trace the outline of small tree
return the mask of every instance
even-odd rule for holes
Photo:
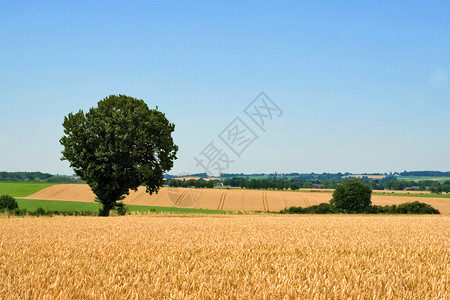
[[[440,183],[436,181],[432,183],[429,189],[429,190],[431,193],[440,194],[442,193],[442,187]]]
[[[372,191],[369,186],[360,182],[356,180],[348,180],[342,184],[337,186],[333,194],[333,197],[329,203],[339,210],[348,213],[354,213],[367,211],[371,205],[371,197]]]
[[[9,210],[13,210],[18,208],[18,204],[17,200],[13,197],[9,195],[4,195],[0,196],[0,210],[5,210],[3,209]]]
[[[164,114],[156,109],[149,109],[144,101],[122,95],[112,95],[98,102],[98,106],[85,113],[81,110],[75,114],[70,113],[64,120],[63,125],[65,134],[59,141],[64,147],[62,160],[68,160],[75,173],[91,187],[102,207],[99,213],[102,216],[108,216],[111,209],[120,208],[119,213],[123,211],[121,200],[128,194],[130,189],[136,190],[140,185],[144,184],[150,194],[157,192],[164,182],[163,174],[172,168],[178,147],[174,144],[171,134],[174,130],[174,125],[168,121]]]

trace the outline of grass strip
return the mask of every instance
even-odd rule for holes
[[[53,200],[44,200],[22,199],[17,199],[20,209],[26,209],[30,211],[33,211],[40,207],[46,210],[61,211],[66,211],[68,212],[75,211],[79,212],[84,211],[99,211],[99,204],[90,202],[61,201]],[[222,210],[198,209],[190,208],[168,207],[151,206],[131,205],[126,205],[126,208],[131,212],[136,212],[140,211],[145,212],[168,213],[193,214],[225,214],[229,212]]]

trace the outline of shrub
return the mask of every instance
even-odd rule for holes
[[[326,214],[335,213],[337,212],[333,206],[328,203],[321,203],[321,204],[308,207],[305,209],[309,212],[306,213],[322,214]]]
[[[26,209],[21,209],[17,208],[9,212],[13,215],[17,216],[21,216],[23,217],[29,215],[29,211]]]
[[[367,211],[367,213],[374,214],[395,214],[396,212],[396,205],[386,206],[382,206],[372,205]]]
[[[3,195],[1,196],[0,197],[0,210],[5,209],[10,211],[18,208],[18,203],[14,197],[7,195]]]
[[[43,215],[47,215],[48,213],[44,208],[40,207],[39,206],[36,210],[36,215],[39,216]]]
[[[413,201],[415,202],[405,203],[401,204],[396,207],[396,213],[403,214],[440,214],[439,210],[435,209],[431,205],[417,201]]]
[[[293,207],[285,208],[285,209],[280,211],[280,213],[285,214],[299,214],[304,213],[304,208],[300,207],[291,206]]]
[[[283,210],[279,213],[286,214],[330,214],[335,213],[337,212],[333,206],[328,203],[320,203],[322,204],[310,206],[305,208],[299,207],[291,207]]]
[[[124,204],[122,203],[118,203],[117,205],[116,203],[115,210],[116,210],[118,215],[122,216],[127,214],[128,210]]]

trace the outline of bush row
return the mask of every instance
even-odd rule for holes
[[[9,209],[2,209],[1,208],[0,213],[15,216],[38,216],[36,217],[43,216],[97,216],[99,212],[93,211],[66,211],[50,210],[40,207],[35,210],[19,209],[7,210]]]
[[[397,205],[393,205],[383,206],[372,205],[367,208],[359,213],[371,214],[440,214],[439,210],[438,210],[427,204],[417,201],[406,203]],[[338,209],[335,206],[328,203],[320,203],[322,204],[310,206],[305,208],[299,207],[292,207],[284,209],[279,213],[286,214],[328,214],[349,213]]]

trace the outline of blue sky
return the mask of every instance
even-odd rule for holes
[[[384,172],[410,170],[450,170],[450,1],[379,1],[373,4],[350,1],[343,2],[261,1],[109,1],[1,1],[0,10],[0,171],[39,171],[72,175],[69,163],[60,161],[62,122],[65,115],[80,109],[86,110],[110,94],[124,94],[145,100],[150,107],[158,106],[176,126],[174,138],[180,149],[172,174],[202,172],[193,159],[213,140],[226,151],[218,136],[236,116],[247,122],[243,109],[263,90],[283,111],[283,115],[270,121],[265,132],[255,130],[259,138],[223,172]]]

